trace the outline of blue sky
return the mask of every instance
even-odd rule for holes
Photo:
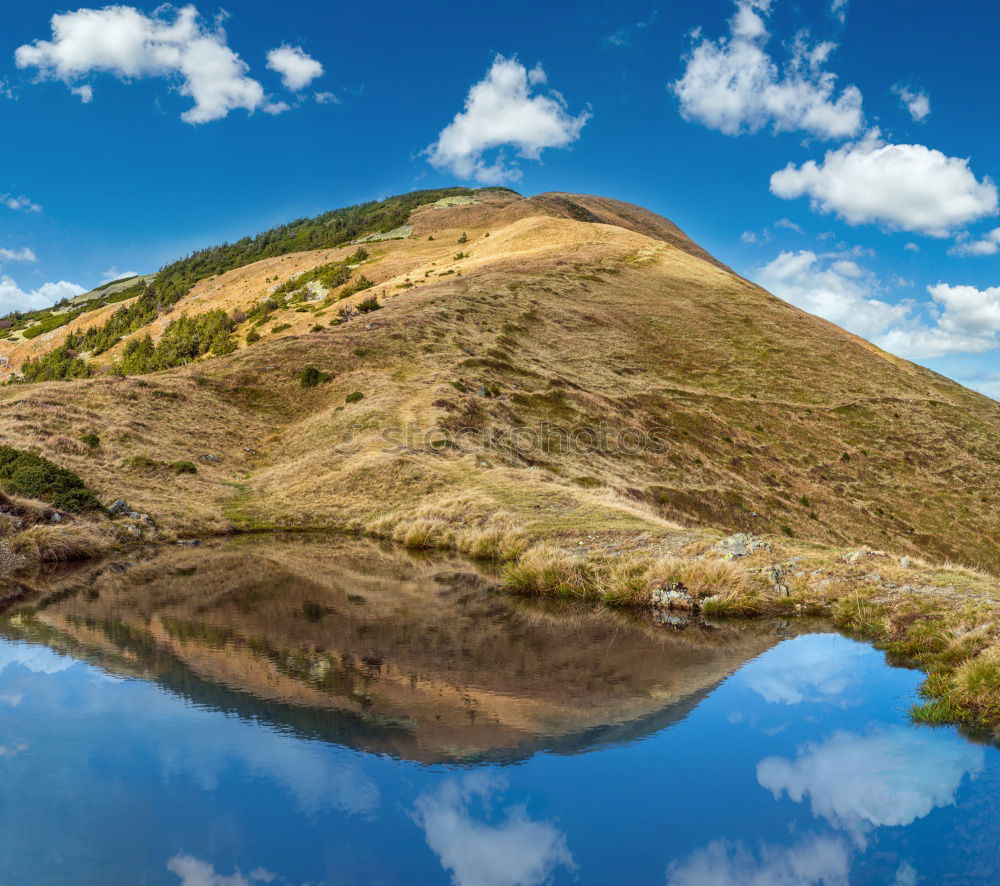
[[[19,4],[8,11],[0,53],[0,113],[5,125],[0,197],[0,310],[37,306],[125,271],[150,271],[191,250],[334,207],[424,187],[501,181],[526,194],[555,190],[595,193],[638,203],[672,218],[719,258],[788,300],[993,396],[1000,397],[1000,113],[1000,59],[994,49],[1000,10],[978,0],[954,0],[943,17],[938,3],[913,2],[902,15],[881,0],[702,0],[698,2],[509,2],[499,7],[443,2],[330,5],[292,0],[282,4],[236,1],[225,5],[84,7]]]

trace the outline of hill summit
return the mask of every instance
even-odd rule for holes
[[[43,455],[78,474],[104,503],[120,497],[175,535],[253,527],[362,529],[387,534],[433,535],[475,526],[614,547],[649,533],[677,548],[696,531],[766,533],[812,543],[871,546],[1000,568],[1000,405],[777,299],[721,264],[664,217],[613,199],[561,193],[524,197],[502,189],[417,192],[333,212],[195,254],[152,275],[116,283],[48,311],[4,318],[0,352],[6,377],[25,380],[3,388],[0,425],[5,443]]]

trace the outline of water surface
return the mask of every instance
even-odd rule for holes
[[[794,884],[998,883],[1000,759],[992,746],[974,744],[953,730],[911,726],[906,716],[921,675],[888,667],[880,653],[816,626],[798,623],[675,629],[598,611],[530,606],[488,592],[489,577],[462,560],[417,558],[366,542],[285,538],[151,552],[45,579],[34,596],[0,623],[0,883],[184,884],[188,886],[330,883],[451,883],[488,886],[553,883]]]

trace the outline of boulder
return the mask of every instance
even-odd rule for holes
[[[760,550],[771,552],[771,544],[764,539],[747,533],[737,533],[717,542],[713,550],[722,555],[724,559],[737,559],[754,553]]]

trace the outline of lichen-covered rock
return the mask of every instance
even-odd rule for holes
[[[674,585],[667,587],[654,589],[650,596],[651,605],[655,608],[676,610],[691,611],[697,608],[697,601],[679,585]]]
[[[717,542],[713,549],[717,553],[721,554],[724,559],[737,559],[754,553],[761,550],[771,552],[771,544],[764,539],[747,533],[737,533]]]

